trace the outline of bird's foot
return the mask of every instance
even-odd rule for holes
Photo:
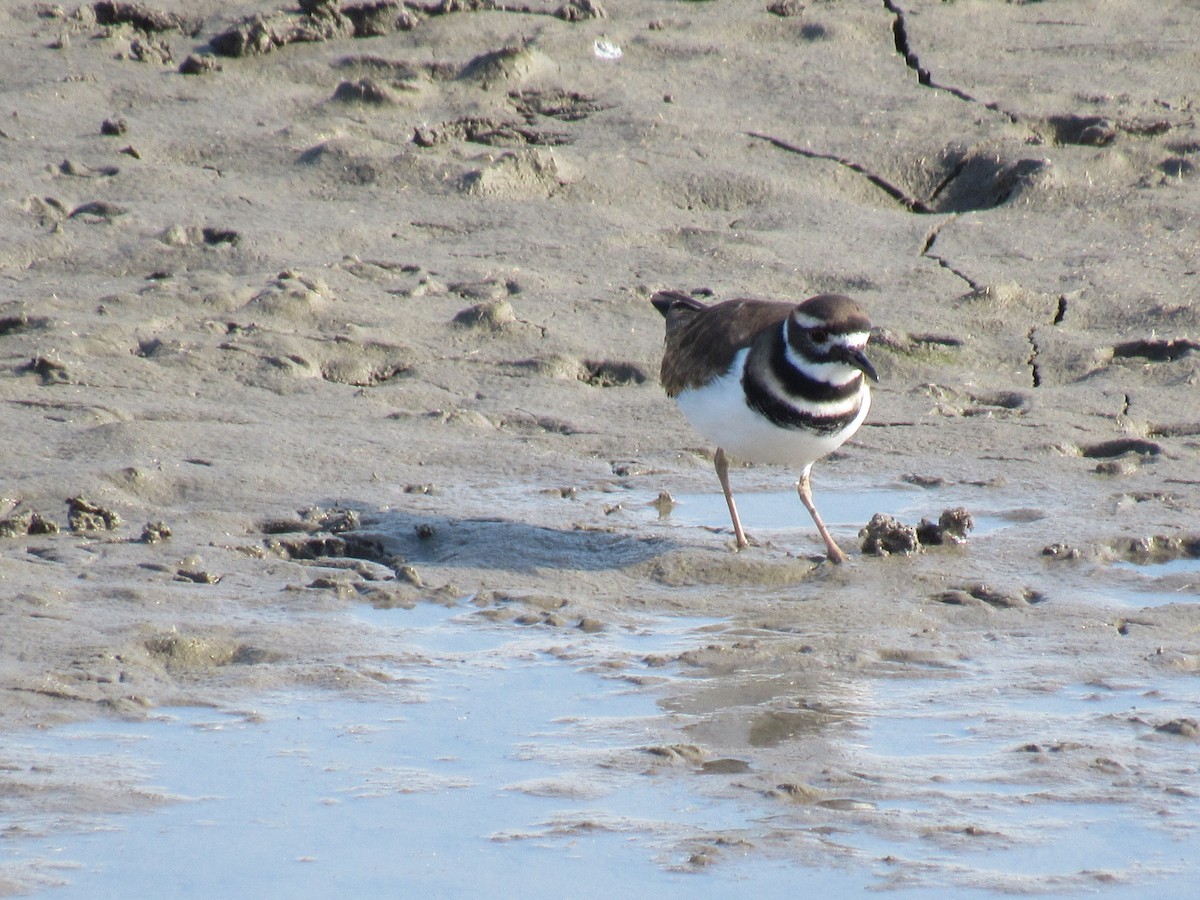
[[[750,547],[759,547],[764,545],[753,536],[742,533],[741,535],[733,535],[732,547],[735,552],[741,551]]]
[[[832,563],[836,565],[840,565],[849,561],[848,555],[835,545],[829,545],[827,559]]]

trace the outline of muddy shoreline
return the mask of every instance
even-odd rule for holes
[[[660,742],[683,777],[719,759],[739,769],[696,787],[771,808],[784,824],[737,839],[783,853],[798,823],[1002,845],[1021,836],[966,822],[927,790],[931,770],[862,756],[842,720],[885,721],[919,694],[952,719],[1083,690],[1178,700],[1162,715],[1097,715],[1048,733],[1023,713],[987,719],[1008,755],[984,768],[1031,789],[1057,777],[1129,811],[1167,809],[1179,835],[1196,825],[1190,774],[1200,652],[1200,450],[1197,240],[1196,12],[1186,4],[1002,4],[927,2],[900,4],[565,3],[519,11],[478,4],[312,5],[307,13],[263,3],[20,5],[4,11],[0,335],[0,727],[15,733],[101,717],[143,719],[168,706],[240,708],[279,689],[371,696],[388,653],[335,614],[357,605],[456,604],[493,627],[549,630],[569,652],[582,635],[684,613],[726,623],[671,657],[611,661],[627,683],[661,691]],[[735,554],[727,520],[660,511],[659,496],[719,495],[710,456],[656,384],[663,325],[647,298],[662,287],[797,300],[827,290],[854,295],[878,326],[870,353],[882,377],[866,427],[813,473],[815,495],[853,561],[841,570],[819,563],[821,545],[797,501],[792,521],[744,521],[759,545]],[[912,523],[956,506],[999,523],[964,543],[883,557],[863,555],[854,534],[900,492]],[[63,800],[114,812],[126,801],[66,786],[4,802],[17,825]],[[740,467],[732,475],[738,495],[790,491],[791,472]],[[1064,876],[1062,890],[1168,876],[1162,867]],[[952,864],[897,866],[894,887],[943,876]],[[883,814],[899,797],[935,809],[933,825]],[[839,494],[878,491],[878,508],[839,517]],[[957,884],[1019,889],[973,865]],[[693,848],[698,869],[730,854],[718,843]]]

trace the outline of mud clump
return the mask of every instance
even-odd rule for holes
[[[121,523],[121,519],[118,513],[103,507],[83,497],[68,498],[68,526],[72,532],[88,532],[109,531],[117,529]]]
[[[492,331],[500,331],[513,324],[517,321],[513,306],[506,300],[494,300],[471,306],[460,311],[453,318],[452,323],[459,326],[469,328],[476,328]]]
[[[139,539],[143,543],[149,544],[158,543],[168,539],[172,536],[172,530],[166,523],[159,521],[148,523],[144,526]]]
[[[1135,539],[1129,542],[1122,555],[1130,561],[1140,564],[1169,562],[1180,558],[1191,559],[1200,558],[1200,535],[1174,536],[1157,535]]]
[[[394,103],[395,99],[387,88],[371,78],[365,78],[358,80],[340,82],[334,92],[333,100],[345,103],[360,103],[372,105],[388,105]]]
[[[924,547],[966,543],[968,532],[974,529],[973,517],[964,507],[944,510],[936,523],[924,517],[917,526],[908,525],[887,514],[876,513],[869,522],[859,533],[862,551],[867,555],[886,556],[898,553],[908,555],[920,552]]]
[[[4,518],[0,519],[0,538],[9,537],[18,537],[30,535],[57,534],[61,529],[58,524],[46,518],[36,511],[28,510],[22,510]]]
[[[171,632],[145,640],[144,646],[149,655],[169,671],[209,669],[238,664],[257,664],[270,661],[272,655],[265,650],[221,639],[185,635]]]
[[[198,35],[202,27],[202,19],[185,17],[174,13],[157,10],[144,4],[133,2],[113,2],[113,0],[101,0],[93,5],[93,10],[97,24],[110,26],[128,24],[137,30],[148,34],[176,31],[188,36],[194,37]]]
[[[974,529],[974,523],[971,515],[965,508],[959,507],[943,511],[936,524],[925,518],[917,526],[917,537],[922,545],[935,546],[946,544],[961,544],[966,542],[968,533]]]
[[[1200,738],[1200,725],[1195,718],[1183,717],[1156,726],[1155,731],[1165,734],[1170,734],[1190,738]]]
[[[325,509],[320,507],[313,507],[298,511],[298,519],[269,519],[259,523],[259,530],[265,534],[311,533],[322,531],[337,534],[358,530],[361,526],[360,516],[355,510],[340,508]]]
[[[894,517],[883,513],[876,513],[869,522],[858,534],[862,541],[861,547],[864,554],[886,556],[898,553],[909,555],[920,551],[921,544],[915,527],[901,522]]]

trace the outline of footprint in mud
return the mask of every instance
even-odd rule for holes
[[[63,161],[58,167],[61,174],[73,177],[84,178],[104,178],[117,176],[120,170],[114,166],[103,166],[95,167],[76,163],[68,159]]]
[[[541,131],[516,122],[487,117],[468,116],[431,126],[417,125],[412,140],[415,145],[426,149],[453,141],[463,141],[489,146],[523,147],[528,146],[558,146],[572,143],[570,135],[560,132]]]
[[[208,45],[215,54],[233,58],[266,54],[292,43],[317,43],[353,36],[353,25],[350,20],[336,13],[330,16],[295,15],[283,12],[264,17],[260,15],[245,18],[225,31],[214,36]]]
[[[636,364],[627,362],[605,360],[595,361],[583,360],[585,376],[580,379],[593,386],[604,387],[625,386],[645,383],[648,377],[644,370]]]
[[[535,363],[534,368],[552,377],[573,378],[595,387],[608,388],[644,384],[649,376],[639,364],[616,360],[597,360],[561,358],[556,361],[543,361],[544,365]]]
[[[230,58],[266,54],[293,43],[315,43],[343,39],[380,37],[417,28],[425,18],[484,10],[510,11],[515,13],[552,16],[567,22],[575,22],[604,17],[605,13],[596,0],[570,0],[555,9],[542,11],[524,7],[507,8],[501,5],[448,2],[419,5],[390,1],[341,4],[327,0],[300,0],[298,13],[290,10],[246,17],[212,38],[209,46],[216,53]],[[140,4],[108,3],[117,9],[140,8]]]
[[[961,606],[986,605],[995,608],[1020,608],[1042,602],[1045,598],[1041,592],[1031,588],[1026,588],[1019,590],[1005,590],[997,589],[985,584],[980,583],[949,589],[933,595],[932,599],[944,604]]]
[[[1163,453],[1163,446],[1155,442],[1140,438],[1127,437],[1108,440],[1079,447],[1080,456],[1087,459],[1109,459],[1123,456],[1127,454],[1135,454],[1144,458],[1149,457],[1157,457]]]
[[[153,660],[169,671],[178,672],[182,670],[212,669],[232,665],[248,665],[261,664],[279,657],[263,649],[226,639],[186,635],[170,632],[146,640],[143,645],[145,650]]]
[[[1073,145],[1099,147],[1105,147],[1117,138],[1118,128],[1111,120],[1098,116],[1083,116],[1075,114],[1049,116],[1044,122],[1054,142],[1061,145]]]
[[[1200,342],[1186,338],[1174,339],[1141,339],[1128,341],[1115,345],[1112,350],[1114,359],[1136,359],[1151,362],[1172,362],[1188,355],[1200,349]]]
[[[67,214],[67,219],[79,219],[88,224],[97,224],[111,221],[127,214],[128,210],[120,205],[103,201],[91,201],[78,205]]]
[[[509,91],[508,99],[519,114],[531,123],[538,117],[546,117],[566,122],[571,122],[584,120],[594,113],[609,109],[612,105],[599,101],[595,96],[562,89],[530,89]]]
[[[179,66],[178,71],[184,75],[204,75],[222,71],[222,67],[213,54],[202,53],[200,54],[189,54]]]
[[[207,226],[187,226],[176,224],[168,227],[158,236],[161,242],[171,247],[237,245],[241,240],[241,235],[237,230]]]
[[[64,363],[42,356],[37,356],[22,366],[18,367],[17,371],[20,375],[26,373],[36,375],[40,380],[42,385],[65,384],[75,383],[76,379]]]
[[[1126,560],[1136,564],[1164,563],[1182,559],[1200,559],[1200,535],[1179,535],[1173,536],[1157,535],[1133,539],[1115,544],[1112,549]]]
[[[1114,601],[1122,605],[1143,608],[1200,603],[1200,535],[1194,534],[1154,535],[1135,538],[1122,537],[1081,547],[1060,542],[1046,546],[1042,552],[1048,560],[1085,562],[1093,565],[1091,578],[1095,595],[1107,602]],[[1120,634],[1127,634],[1132,620],[1122,619],[1117,622]]]
[[[797,145],[767,134],[749,131],[750,137],[765,141],[782,150],[812,160],[827,160],[860,175],[868,185],[872,186],[881,202],[899,205],[910,212],[925,215],[930,214],[961,213],[995,208],[1038,188],[1053,176],[1049,160],[1026,157],[1007,158],[994,146],[986,145],[965,149],[955,144],[923,155],[910,166],[914,175],[909,180],[921,183],[918,189],[891,180],[850,158]]]
[[[420,577],[401,555],[390,549],[382,536],[363,531],[359,515],[355,510],[311,508],[300,512],[297,518],[267,520],[259,524],[259,530],[265,537],[266,551],[290,560],[327,562],[334,568],[346,568],[371,581],[397,579],[420,587]]]

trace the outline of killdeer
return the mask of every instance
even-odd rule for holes
[[[799,304],[743,299],[706,305],[679,291],[660,291],[650,299],[666,320],[665,348],[661,368],[661,383],[697,432],[716,444],[715,466],[729,510],[738,548],[748,546],[728,480],[728,455],[750,462],[788,465],[800,470],[797,492],[825,542],[830,561],[841,564],[848,558],[831,536],[812,501],[810,475],[812,464],[840,446],[859,429],[868,413],[871,392],[864,376],[878,382],[877,373],[863,352],[872,326],[863,311],[848,296],[827,294],[815,296]]]

